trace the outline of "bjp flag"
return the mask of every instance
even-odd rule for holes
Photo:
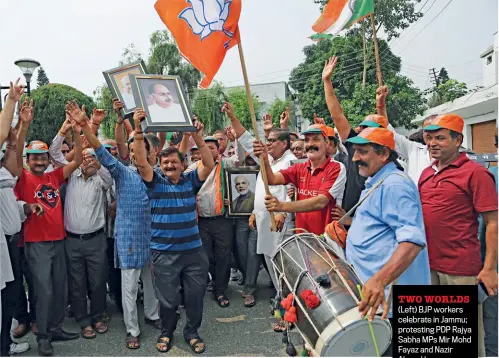
[[[241,9],[241,0],[158,0],[155,5],[156,10],[163,22],[171,32],[177,43],[180,53],[196,68],[203,73],[204,77],[200,84],[200,88],[208,88],[220,67],[228,50],[240,42],[238,27]]]

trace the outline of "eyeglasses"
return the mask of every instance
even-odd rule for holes
[[[267,138],[266,141],[267,144],[272,144],[278,141],[278,139],[271,138]]]

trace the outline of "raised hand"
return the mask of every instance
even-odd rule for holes
[[[29,97],[26,97],[22,105],[21,104],[20,115],[20,119],[23,124],[27,124],[29,125],[32,121],[34,117],[34,109],[33,100],[29,101]]]
[[[272,116],[268,113],[263,116],[263,127],[264,131],[268,131],[272,130],[273,127]]]
[[[316,124],[321,124],[325,125],[325,121],[324,118],[319,117],[314,113],[313,117],[315,125]]]
[[[121,116],[120,111],[121,109],[125,108],[124,104],[116,98],[113,98],[112,100],[113,110],[120,116]]]
[[[256,141],[256,139],[253,143],[253,147],[254,155],[258,157],[262,155],[265,157],[268,155],[267,146],[260,141]]]
[[[19,78],[15,81],[14,85],[11,81],[10,83],[10,87],[8,95],[8,98],[13,100],[16,102],[18,102],[23,94],[24,92],[24,87],[23,85],[19,85],[20,78]]]
[[[335,66],[336,66],[338,59],[336,56],[333,56],[328,59],[330,60],[326,60],[324,66],[322,73],[322,78],[324,81],[328,80],[330,81],[333,75]]]
[[[92,123],[97,124],[95,125],[100,125],[107,113],[106,111],[102,109],[98,109],[94,108],[91,118]]]
[[[236,137],[235,132],[232,127],[233,126],[227,126],[226,128],[225,126],[225,131],[226,135],[230,141],[234,142]]]
[[[235,117],[233,110],[233,108],[231,104],[227,102],[224,102],[224,103],[221,110],[222,113],[226,113],[227,114],[230,119],[231,117],[231,119]]]
[[[203,136],[204,126],[200,121],[196,121],[195,128],[196,126],[196,131],[194,135],[198,137],[198,139],[202,140]]]
[[[386,103],[386,99],[389,92],[389,90],[387,86],[381,86],[377,88],[376,93],[376,101],[377,105],[381,105]]]
[[[281,128],[283,125],[287,125],[290,119],[290,115],[289,108],[285,108],[287,109],[280,115],[280,122]]]
[[[135,125],[135,131],[142,131],[140,130],[141,126],[141,121],[145,119],[146,118],[146,114],[144,110],[141,108],[137,108],[134,112],[133,118]]]
[[[80,127],[87,125],[89,120],[86,114],[84,105],[80,108],[76,102],[77,101],[70,102],[68,101],[66,105],[66,113],[68,114],[72,121],[76,122]],[[73,128],[74,130],[74,125]]]

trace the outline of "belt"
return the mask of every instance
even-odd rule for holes
[[[225,218],[225,216],[221,215],[217,215],[219,216],[205,217],[199,216],[200,220],[201,219],[213,220],[221,218]]]
[[[104,228],[100,228],[102,229],[96,231],[92,233],[84,234],[75,234],[68,231],[67,232],[67,236],[74,238],[77,238],[83,240],[87,240],[93,238],[98,235],[104,232]]]

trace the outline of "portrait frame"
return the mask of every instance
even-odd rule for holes
[[[124,77],[129,80],[129,75],[133,70],[138,74],[143,74],[147,73],[147,69],[143,60],[141,60],[122,66],[111,69],[103,72],[104,77],[109,89],[110,89],[113,98],[117,98],[123,103],[125,107],[120,111],[122,118],[132,118],[134,110],[137,108],[136,101],[135,106],[131,107],[127,107],[127,102],[129,105],[129,100],[125,98],[121,89],[122,87],[121,81]],[[135,102],[135,97],[132,92],[132,97]]]
[[[291,166],[296,164],[303,163],[309,160],[307,159],[309,158],[304,158],[302,159],[291,160],[290,162]],[[297,201],[297,189],[295,186],[295,191],[293,201]]]
[[[143,132],[195,132],[196,128],[193,121],[193,117],[187,95],[184,93],[182,82],[179,76],[173,75],[129,74],[135,101],[139,108],[143,108],[146,113],[146,119],[141,123]],[[154,106],[156,111],[163,110],[156,103],[153,95],[147,89],[155,82],[162,85],[169,91],[171,101],[175,107],[171,113],[178,116],[173,120],[164,121],[159,119],[157,114],[150,109]]]
[[[237,176],[246,176],[248,180],[249,188],[248,188],[255,196],[256,183],[258,175],[260,171],[258,169],[254,169],[254,167],[234,167],[230,168],[225,168],[226,194],[226,198],[228,199],[229,203],[226,215],[228,217],[235,218],[248,217],[252,214],[253,208],[249,211],[238,211],[236,212],[233,206],[234,202],[239,196],[239,194],[235,192],[235,186],[234,181]]]

